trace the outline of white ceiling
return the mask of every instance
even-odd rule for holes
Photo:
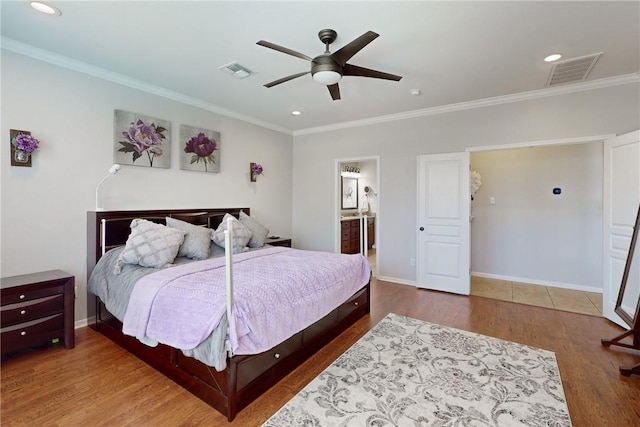
[[[544,89],[551,67],[543,58],[550,53],[560,52],[565,60],[604,51],[587,80],[610,79],[614,82],[640,71],[640,1],[518,2],[475,1],[469,2],[366,2],[178,1],[50,1],[63,12],[59,17],[48,17],[32,10],[25,1],[1,1],[3,47],[100,75],[105,70],[112,78],[237,117],[291,133],[391,115],[409,115],[444,106]],[[332,101],[327,89],[311,79],[310,74],[268,89],[263,84],[310,68],[309,62],[255,44],[263,39],[314,57],[325,50],[316,34],[323,28],[335,29],[339,36],[331,48],[333,52],[370,29],[381,35],[348,62],[357,65],[403,76],[400,82],[345,76],[340,83],[342,100]],[[235,61],[257,73],[240,81],[218,70],[219,66]],[[421,96],[410,96],[411,89],[421,89]],[[301,110],[302,116],[292,117],[291,110]]]

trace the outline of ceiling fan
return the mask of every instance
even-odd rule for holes
[[[372,31],[367,32],[333,53],[329,52],[329,45],[335,41],[337,34],[333,29],[323,29],[317,35],[326,48],[324,53],[313,58],[293,50],[263,40],[257,41],[259,45],[312,62],[310,71],[298,73],[273,81],[263,86],[269,88],[307,74],[311,73],[313,79],[318,82],[327,86],[333,101],[341,99],[338,83],[343,76],[354,76],[375,78],[389,80],[398,81],[403,77],[349,64],[346,62],[367,45],[380,35]]]

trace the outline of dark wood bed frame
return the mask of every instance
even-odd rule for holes
[[[237,355],[227,359],[227,368],[220,372],[191,357],[184,356],[180,350],[162,344],[152,348],[141,343],[133,337],[122,334],[122,323],[111,314],[97,297],[88,292],[88,318],[96,317],[90,326],[144,361],[225,415],[230,422],[236,414],[325,345],[358,320],[370,312],[370,282],[367,285],[322,319],[268,351],[257,355]],[[91,211],[87,213],[87,272],[89,276],[102,254],[101,222],[107,220],[109,232],[105,239],[105,250],[125,244],[129,233],[129,224],[133,218],[142,218],[163,224],[168,216],[216,229],[226,212],[238,217],[240,210],[250,214],[249,208],[233,208],[229,209],[194,209],[115,211]]]

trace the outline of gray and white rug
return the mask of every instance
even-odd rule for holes
[[[549,351],[464,331],[394,314],[389,314],[267,421],[263,426],[275,427],[292,426],[440,426],[544,426],[549,427],[572,426],[554,353]]]

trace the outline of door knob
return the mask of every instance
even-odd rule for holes
[[[424,227],[421,226],[419,229],[420,231],[424,231]]]

